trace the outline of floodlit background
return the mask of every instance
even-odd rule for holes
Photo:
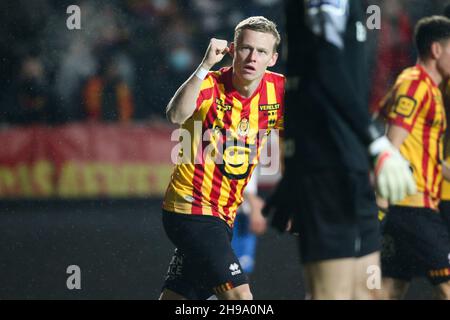
[[[165,106],[177,88],[193,71],[200,62],[211,36],[232,41],[234,26],[241,20],[252,15],[263,15],[277,23],[282,34],[284,30],[282,0],[149,0],[97,1],[18,0],[0,2],[0,299],[79,299],[156,299],[173,249],[163,232],[160,219],[161,202],[172,168],[170,153],[174,144],[169,138],[174,128],[164,118]],[[372,82],[369,106],[373,111],[400,71],[416,62],[412,42],[414,24],[422,16],[441,13],[445,0],[386,0],[367,2],[381,6],[381,30],[369,30],[369,54],[367,58]],[[259,241],[256,269],[251,279],[255,299],[304,299],[304,285],[294,237],[269,231]],[[68,290],[66,268],[77,264],[81,270],[81,290]],[[68,30],[66,22],[70,15],[66,11],[70,4],[79,6],[81,14],[81,30]],[[430,298],[430,288],[424,281],[415,281],[408,298]],[[266,195],[278,177],[261,178],[261,192]],[[284,73],[284,62],[281,58],[274,71]],[[226,59],[221,65],[228,65],[231,59]]]

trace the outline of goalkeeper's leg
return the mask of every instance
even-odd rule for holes
[[[316,300],[348,300],[353,298],[353,283],[355,258],[345,258],[343,259],[338,259],[328,260],[310,263],[305,265],[305,275],[309,288],[311,299]]]

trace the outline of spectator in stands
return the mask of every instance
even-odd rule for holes
[[[7,94],[4,95],[5,99],[2,104],[3,106],[3,116],[7,122],[18,124],[30,124],[38,122],[46,122],[50,120],[51,108],[51,99],[50,90],[47,81],[44,67],[39,57],[30,55],[25,57],[20,64],[18,75]]]
[[[132,93],[129,87],[121,77],[118,71],[118,66],[115,57],[107,57],[101,62],[98,73],[92,77],[88,79],[82,91],[84,110],[88,119],[94,120],[113,121],[126,122],[131,120],[134,109]]]

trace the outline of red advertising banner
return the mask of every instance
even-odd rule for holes
[[[56,127],[35,126],[0,129],[0,198],[60,198],[137,197],[160,196],[164,194],[173,168],[170,158],[172,148],[177,143],[170,140],[174,127],[164,124],[140,125],[136,124],[128,125],[87,123],[83,124],[72,124]]]

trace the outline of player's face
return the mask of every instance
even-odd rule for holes
[[[437,67],[442,77],[446,79],[450,77],[450,40],[446,40],[448,41],[443,41],[441,44],[441,53],[438,59],[437,60]]]
[[[245,82],[252,82],[256,80],[260,80],[267,68],[273,66],[276,62],[278,55],[274,50],[274,48],[276,41],[275,37],[269,33],[264,33],[246,29],[243,29],[241,33],[233,47],[232,53],[233,55],[233,67],[238,77]]]

